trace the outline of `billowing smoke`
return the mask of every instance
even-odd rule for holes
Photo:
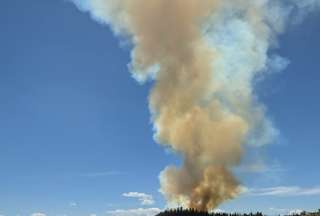
[[[292,12],[302,7],[311,7],[307,4],[301,5],[292,0],[283,1],[277,0],[115,0],[73,0],[83,10],[89,11],[95,19],[110,26],[118,36],[127,38],[133,44],[132,60],[129,66],[134,78],[141,82],[149,79],[154,80],[154,86],[150,93],[149,104],[155,131],[155,140],[178,153],[184,159],[181,167],[169,166],[160,173],[161,191],[170,203],[174,203],[202,210],[212,209],[224,201],[235,197],[240,191],[240,184],[233,174],[231,169],[240,164],[245,148],[261,146],[272,142],[277,132],[265,115],[265,108],[259,102],[255,94],[254,87],[268,72],[281,70],[287,66],[288,61],[276,55],[267,56],[271,48],[276,46],[276,36],[283,31],[286,22]],[[307,1],[314,5],[319,5],[317,1]]]

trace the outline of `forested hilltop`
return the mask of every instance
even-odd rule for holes
[[[215,212],[210,213],[206,211],[200,211],[193,209],[188,209],[176,208],[178,209],[173,209],[167,210],[156,215],[157,216],[262,216],[266,215],[261,212],[251,213],[239,214],[241,213],[213,213]],[[292,214],[289,216],[320,216],[320,209],[316,212],[305,212],[307,211],[302,212],[299,214]]]

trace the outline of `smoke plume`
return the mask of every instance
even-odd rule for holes
[[[134,78],[140,82],[151,80],[155,81],[149,97],[149,104],[157,142],[173,150],[183,157],[183,162],[180,167],[170,166],[164,169],[160,175],[161,191],[169,202],[203,210],[213,209],[225,200],[233,198],[240,192],[239,183],[231,169],[239,164],[247,146],[256,147],[272,142],[277,133],[265,114],[265,109],[255,96],[254,85],[270,71],[279,71],[287,66],[288,60],[276,55],[267,56],[271,48],[276,46],[276,36],[283,31],[290,15],[301,6],[294,1],[264,0],[104,0],[74,0],[80,9],[89,11],[96,20],[110,26],[116,35],[128,38],[133,46],[129,68]],[[311,7],[308,3],[302,7]]]

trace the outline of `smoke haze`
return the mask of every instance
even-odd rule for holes
[[[170,203],[174,203],[202,210],[213,209],[226,200],[233,198],[240,193],[240,184],[231,170],[241,162],[245,146],[258,147],[272,142],[277,135],[277,131],[266,116],[264,107],[257,99],[254,89],[257,79],[262,78],[272,71],[281,71],[289,64],[288,60],[276,55],[268,56],[269,50],[276,45],[276,36],[283,32],[290,16],[303,8],[319,7],[319,0],[307,1],[303,4],[295,1],[263,0],[250,1],[246,0],[82,0],[73,0],[81,9],[90,12],[94,19],[111,27],[116,35],[128,38],[133,45],[132,58],[129,68],[134,78],[140,82],[151,79],[156,81],[150,93],[149,104],[157,142],[175,151],[184,158],[181,167],[169,166],[160,173],[161,191]]]

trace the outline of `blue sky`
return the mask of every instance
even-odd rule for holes
[[[158,175],[165,166],[179,161],[176,156],[167,152],[154,142],[147,99],[150,84],[140,85],[128,74],[129,49],[121,46],[108,28],[91,20],[88,14],[79,12],[71,3],[61,0],[41,0],[28,1],[9,0],[3,1],[0,10],[0,163],[0,214],[7,216],[19,215],[24,216],[39,212],[48,215],[124,215],[126,210],[142,208],[138,211],[152,211],[165,206],[165,202],[158,190],[159,186]],[[280,132],[279,141],[263,148],[261,153],[268,166],[258,173],[249,173],[242,169],[239,174],[241,180],[250,192],[222,205],[220,208],[227,211],[241,211],[260,210],[270,214],[283,213],[296,209],[313,210],[319,208],[320,198],[319,168],[320,136],[319,132],[320,124],[320,87],[319,60],[320,14],[311,14],[301,24],[289,27],[288,31],[280,37],[277,53],[289,59],[290,64],[285,71],[267,77],[256,89],[260,98],[268,108],[268,112]]]

